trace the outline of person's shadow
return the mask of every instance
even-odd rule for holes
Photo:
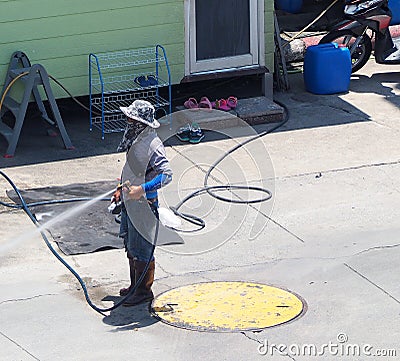
[[[103,319],[103,323],[116,327],[110,332],[130,331],[141,328],[146,327],[159,322],[157,318],[151,314],[150,309],[150,305],[147,301],[147,303],[140,304],[132,307],[127,307],[121,306],[113,310],[107,315]],[[121,300],[121,297],[115,296],[107,296],[103,298],[103,301],[111,301],[115,304]]]

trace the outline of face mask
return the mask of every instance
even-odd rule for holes
[[[129,149],[138,136],[147,126],[147,125],[138,121],[133,120],[129,120],[128,122],[121,141],[117,149],[120,152],[129,150]]]

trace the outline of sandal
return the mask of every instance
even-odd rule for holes
[[[232,109],[228,106],[226,99],[219,99],[221,100],[216,100],[215,104],[215,108],[219,110],[228,111]]]
[[[213,108],[211,103],[209,99],[206,97],[202,97],[199,103],[199,108],[211,109],[210,110]]]
[[[134,78],[134,82],[141,87],[147,87],[151,84],[150,83],[146,78],[145,76],[141,75],[142,76],[138,76]]]
[[[237,105],[237,98],[233,96],[229,96],[227,100],[227,104],[231,109],[235,109]]]
[[[153,86],[158,85],[158,81],[154,75],[148,75],[147,78],[147,80],[150,86]]]
[[[196,99],[194,98],[189,98],[188,100],[184,102],[184,104],[185,108],[190,109],[194,109],[199,108],[199,106]]]

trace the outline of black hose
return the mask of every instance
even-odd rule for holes
[[[205,228],[205,222],[200,218],[190,214],[182,213],[178,211],[181,206],[189,200],[201,194],[207,193],[218,200],[230,203],[247,204],[262,202],[268,200],[272,197],[272,193],[268,190],[260,187],[232,185],[228,185],[208,186],[208,180],[212,172],[217,166],[221,162],[235,151],[247,144],[266,135],[271,133],[284,125],[289,120],[289,113],[287,108],[282,102],[274,101],[284,108],[284,119],[272,128],[254,136],[239,144],[232,148],[211,165],[204,178],[204,187],[190,194],[174,207],[170,207],[173,212],[185,220],[200,227],[200,229]],[[146,264],[142,273],[135,285],[130,289],[129,293],[113,306],[108,308],[101,308],[93,304],[89,296],[86,285],[79,275],[58,253],[52,246],[44,232],[40,230],[41,235],[47,246],[56,258],[73,274],[80,284],[83,290],[86,301],[91,308],[102,315],[106,312],[114,310],[123,304],[136,290],[147,273],[150,263],[153,258],[158,237],[159,223],[156,221],[156,228],[155,237],[150,257]],[[87,200],[91,200],[93,198],[77,198],[58,200],[44,201],[27,204],[18,189],[11,179],[0,169],[0,175],[4,177],[14,190],[21,203],[19,204],[11,204],[0,201],[1,205],[11,208],[22,209],[36,226],[40,229],[40,224],[32,213],[29,207],[48,204],[64,203]],[[253,190],[261,192],[266,194],[266,196],[252,200],[241,200],[243,199],[234,200],[216,195],[214,192],[230,190],[241,190],[239,189]]]
[[[251,204],[263,202],[268,200],[272,197],[272,193],[267,189],[259,187],[250,186],[228,185],[208,186],[208,180],[212,172],[223,160],[242,147],[257,139],[261,138],[273,132],[284,125],[289,120],[289,112],[287,106],[280,102],[275,100],[273,101],[284,109],[284,119],[273,127],[254,136],[238,144],[230,149],[211,165],[206,174],[203,182],[204,186],[186,197],[174,207],[169,208],[178,216],[199,227],[196,231],[205,228],[205,223],[203,220],[196,216],[179,212],[179,208],[185,203],[191,199],[202,194],[207,193],[212,197],[223,202],[241,204]],[[221,191],[225,191],[228,190],[230,191],[235,190],[251,190],[261,192],[266,194],[266,196],[257,199],[251,200],[235,199],[235,200],[217,195],[215,192]],[[192,231],[186,231],[174,229],[181,232],[194,232]]]

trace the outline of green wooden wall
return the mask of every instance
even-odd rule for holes
[[[88,95],[88,54],[152,46],[158,43],[166,47],[172,74],[173,83],[178,83],[184,75],[184,0],[15,0],[0,0],[0,85],[2,86],[11,54],[18,50],[25,52],[33,63],[40,63],[45,67],[48,73],[55,77],[74,95]],[[265,0],[266,66],[272,69],[273,62],[273,1]],[[69,97],[63,90],[53,83],[52,87],[57,97]]]
[[[265,58],[266,66],[270,71],[272,73],[274,69],[274,51],[275,47],[274,42],[274,1],[270,0],[264,0],[264,22],[265,44]]]

